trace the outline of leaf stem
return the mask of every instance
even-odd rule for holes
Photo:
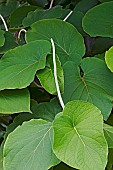
[[[57,71],[56,61],[55,52],[55,45],[53,40],[51,37],[51,41],[53,53],[53,61],[54,69],[54,73],[55,83],[56,87],[59,100],[62,107],[64,110],[64,104],[61,94],[58,82]]]
[[[33,83],[39,88],[43,89],[43,87],[38,84],[34,81]]]
[[[51,0],[50,6],[49,9],[51,9],[53,5],[54,0]]]
[[[18,34],[18,41],[20,38],[21,32],[26,32],[24,33],[28,32],[24,29],[21,29]]]
[[[70,17],[73,12],[74,11],[70,11],[67,16],[62,20],[65,21]]]
[[[5,20],[1,14],[0,13],[0,17],[4,25],[6,31],[8,31],[8,28]]]

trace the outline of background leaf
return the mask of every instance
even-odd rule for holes
[[[98,170],[96,169],[102,170],[104,169],[107,162],[107,145],[104,137],[103,130],[103,120],[100,112],[94,105],[81,101],[73,101],[66,104],[64,109],[63,114],[60,118],[56,118],[53,125],[54,125],[54,143],[53,148],[56,155],[60,160],[73,167],[79,169],[86,170]]]
[[[31,112],[30,109],[30,98],[29,93],[27,89],[24,89],[20,90],[8,90],[0,91],[0,113],[5,114],[12,114],[22,112]]]
[[[18,8],[11,14],[9,20],[11,28],[12,27],[17,27],[22,25],[22,22],[23,20],[27,15],[30,11],[33,11],[37,9],[38,8],[39,9],[41,9],[35,6],[29,6],[31,5],[27,6],[23,6]]]
[[[61,64],[63,64],[67,61],[73,61],[77,64],[80,64],[82,58],[85,52],[85,48],[83,39],[82,37],[76,29],[70,24],[60,20],[56,19],[48,19],[40,21],[39,21],[35,23],[31,26],[33,28],[25,34],[28,42],[30,42],[36,40],[50,40],[52,37],[54,41],[56,46],[56,53],[58,56],[61,62]]]
[[[60,6],[56,6],[50,9],[42,10],[40,10],[38,9],[32,12],[29,12],[27,16],[23,21],[23,25],[26,27],[30,26],[35,22],[43,19],[52,18],[60,18],[62,14],[62,8]]]
[[[9,134],[9,135],[5,143],[4,150],[4,169],[13,170],[13,169],[18,170],[22,169],[27,170],[33,170],[31,169],[38,170],[44,170],[49,168],[59,163],[59,161],[54,154],[52,150],[53,136],[53,134],[52,123],[44,121],[45,120],[33,120],[33,119],[28,122],[23,123],[23,125],[16,128],[16,130]]]
[[[89,34],[89,35],[94,37],[98,36],[109,37],[113,38],[113,30],[112,23],[113,17],[112,19],[113,13],[113,1],[109,2],[108,2],[100,4],[101,5],[96,6],[88,11],[85,15],[83,19],[83,28],[85,32]]]
[[[75,63],[69,62],[67,62],[64,66],[64,77],[65,81],[63,98],[65,103],[66,103],[69,101],[77,99],[78,100],[83,100],[92,103],[100,109],[103,115],[105,120],[108,118],[111,112],[113,104],[112,105],[113,95],[113,85],[112,87],[113,81],[113,75],[106,66],[105,62],[99,59],[95,58],[87,58],[83,60],[80,66],[80,68],[78,67],[76,67]]]
[[[0,62],[0,81],[1,79],[0,85],[0,89],[12,89],[19,88],[19,89],[27,87],[33,80],[36,72],[37,70],[42,69],[45,67],[46,60],[46,56],[51,50],[51,46],[49,42],[47,41],[36,41],[30,43],[14,49],[7,52],[2,58]]]

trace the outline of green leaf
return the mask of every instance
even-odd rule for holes
[[[107,66],[111,71],[112,73],[113,71],[113,47],[112,47],[107,51],[106,51],[105,55],[105,59]]]
[[[30,98],[29,93],[27,89],[24,89],[20,90],[8,90],[0,91],[0,113],[5,114],[12,114],[22,112],[31,112],[30,109]]]
[[[44,41],[44,40],[42,41],[38,41],[32,42],[28,44],[22,46],[9,51],[3,56],[0,62],[0,90],[5,89],[12,89],[19,88],[19,89],[27,87],[33,80],[36,72],[37,70],[42,69],[45,67],[46,61],[46,56],[51,50],[51,45],[48,41]]]
[[[60,6],[56,6],[50,9],[44,10],[40,10],[38,9],[34,11],[29,13],[25,19],[23,21],[23,25],[26,27],[30,26],[35,22],[43,19],[50,18],[60,18],[62,14],[62,8]]]
[[[1,47],[0,48],[0,54],[3,54],[9,50],[14,48],[18,46],[18,44],[16,42],[16,38],[15,38],[13,33],[9,32],[5,32],[4,36],[5,38],[5,42],[3,46]]]
[[[113,21],[113,1],[111,2],[109,2],[103,3],[89,10],[86,14],[83,19],[83,28],[85,32],[89,34],[89,35],[94,37],[98,36],[109,37],[113,38],[113,29],[112,25]]]
[[[83,60],[80,66],[80,68],[75,65],[75,63],[71,62],[67,62],[64,66],[64,77],[65,81],[63,98],[65,103],[66,103],[71,100],[79,100],[88,101],[88,102],[93,104],[98,107],[101,111],[103,115],[105,120],[108,118],[111,112],[113,104],[112,105],[113,97],[113,85],[112,87],[113,81],[113,75],[109,70],[106,65],[105,62],[97,58],[87,58]]]
[[[83,13],[85,13],[91,8],[97,5],[98,4],[98,0],[80,0],[82,1],[78,2],[74,9],[74,10],[79,11]]]
[[[107,141],[108,145],[109,148],[113,148],[113,126],[112,126],[105,124],[104,125],[104,134]]]
[[[0,47],[4,45],[5,41],[5,37],[4,36],[5,32],[2,30],[0,30]]]
[[[72,101],[67,104],[66,104],[63,112],[63,116],[59,118],[55,119],[54,124],[53,122],[54,130],[54,143],[53,148],[56,155],[60,160],[64,162],[70,166],[78,169],[87,170],[104,170],[107,162],[107,155],[108,153],[107,144],[104,137],[103,130],[103,121],[102,116],[99,110],[93,105],[86,102],[80,101]]]
[[[27,15],[30,11],[33,11],[37,9],[37,7],[36,6],[32,6],[28,5],[30,6],[23,6],[16,9],[11,15],[9,19],[9,20],[11,27],[17,27],[22,25],[22,22],[23,20]]]
[[[39,79],[41,84],[44,88],[47,91],[51,94],[53,94],[57,93],[55,82],[54,77],[54,72],[53,59],[52,55],[50,55],[47,57],[47,61],[45,69],[41,70],[38,71],[36,75],[37,75],[38,79]],[[65,91],[64,90],[64,81],[63,70],[61,66],[61,64],[57,56],[56,55],[56,60],[57,70],[58,80],[61,92]]]
[[[26,37],[28,42],[30,42],[36,40],[50,40],[52,37],[54,41],[56,46],[56,53],[58,56],[62,64],[63,64],[67,61],[73,61],[77,64],[80,64],[82,58],[85,52],[85,47],[84,43],[83,38],[76,29],[75,27],[74,27],[70,24],[60,20],[56,19],[45,19],[47,20],[42,20],[35,23],[31,26],[32,28],[31,30],[27,32]]]
[[[29,170],[46,170],[55,165],[59,163],[59,161],[54,154],[52,150],[53,138],[53,132],[52,123],[44,121],[45,120],[33,120],[33,119],[28,122],[23,123],[22,126],[17,127],[12,133],[10,133],[5,143],[4,148],[4,170]]]
[[[54,119],[57,113],[61,112],[62,110],[62,109],[57,99],[55,98],[53,99],[49,102],[44,102],[39,104],[37,103],[36,103],[32,106],[31,104],[31,110],[34,115],[38,118],[45,119],[43,120],[51,121],[51,123]]]

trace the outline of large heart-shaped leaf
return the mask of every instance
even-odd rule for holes
[[[25,27],[30,26],[35,22],[39,20],[40,20],[48,18],[60,18],[62,14],[62,8],[60,6],[56,6],[50,9],[44,10],[40,10],[38,9],[34,11],[29,13],[25,19],[23,20],[23,24]]]
[[[105,124],[104,125],[104,134],[107,141],[108,145],[109,148],[113,148],[113,126],[112,126]]]
[[[108,153],[107,149],[107,145],[104,137],[103,130],[103,121],[102,116],[99,110],[93,105],[86,102],[80,101],[72,101],[67,104],[66,105],[63,112],[63,116],[56,118],[53,124],[54,126],[54,143],[53,148],[56,155],[60,160],[73,167],[79,169],[86,170],[104,170],[107,162],[107,153]]]
[[[27,89],[24,89],[20,90],[8,90],[0,91],[0,113],[3,114],[12,114],[22,112],[31,112],[30,109],[30,98],[29,93]]]
[[[4,170],[29,170],[46,170],[55,165],[59,163],[59,161],[54,154],[52,150],[53,138],[53,132],[52,123],[44,121],[45,120],[33,120],[33,119],[28,122],[23,123],[23,125],[16,128],[13,132],[9,134],[5,143],[4,150]]]
[[[85,52],[85,48],[83,39],[82,37],[76,29],[75,27],[74,27],[70,24],[60,20],[56,19],[45,19],[47,20],[42,20],[35,23],[31,26],[32,28],[31,30],[27,32],[26,37],[27,37],[27,41],[30,42],[36,40],[50,40],[52,37],[54,41],[56,46],[56,53],[60,59],[61,63],[63,64],[67,61],[73,61],[77,64],[80,64],[82,58]]]
[[[106,52],[105,56],[105,60],[107,65],[109,69],[113,72],[113,47],[112,47]]]
[[[14,49],[7,52],[2,58],[0,62],[0,89],[9,89],[22,88],[26,87],[33,81],[34,77],[35,74],[37,70],[42,69],[45,67],[46,61],[46,56],[51,50],[51,44],[47,41],[36,41],[30,43]]]
[[[2,30],[0,30],[0,47],[4,45],[5,39],[4,34],[6,33]]]
[[[57,93],[54,77],[54,71],[53,60],[52,55],[50,55],[47,57],[47,61],[45,69],[41,70],[38,71],[37,74],[36,74],[39,79],[41,84],[45,89],[47,91],[52,94],[53,94]],[[57,73],[58,77],[57,75],[59,84],[59,86],[62,93],[64,90],[64,81],[63,70],[61,66],[61,64],[57,56],[56,57]]]
[[[83,25],[84,31],[88,33],[90,35],[94,37],[96,36],[111,37],[112,39],[113,35],[113,26],[112,28],[113,20],[113,1],[111,2],[109,2],[103,3],[89,10],[86,14],[83,19]]]
[[[113,95],[113,75],[109,70],[106,65],[104,61],[97,58],[87,58],[83,60],[81,64],[81,69],[78,67],[72,62],[67,62],[64,66],[64,77],[65,81],[63,98],[64,98],[65,103],[66,103],[71,100],[79,99],[80,100],[84,100],[94,104],[96,106],[100,109],[104,117],[104,119],[107,119],[109,116],[111,112],[113,104],[112,105]],[[79,70],[83,69],[82,70],[82,71]]]

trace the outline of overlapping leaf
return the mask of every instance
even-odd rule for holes
[[[57,93],[56,88],[54,77],[54,71],[53,60],[52,55],[50,55],[47,57],[47,61],[45,69],[41,70],[38,71],[37,74],[36,74],[39,79],[41,84],[45,89],[47,91],[52,94],[53,94]],[[63,70],[61,66],[61,64],[57,56],[56,55],[56,60],[57,70],[58,80],[61,91],[62,93],[64,90],[64,81]]]
[[[112,126],[105,124],[104,125],[104,134],[107,141],[108,145],[109,148],[113,148],[113,126]]]
[[[82,37],[76,29],[76,28],[72,26],[72,25],[63,21],[56,19],[45,19],[47,20],[42,20],[35,23],[31,26],[32,28],[31,30],[27,32],[26,37],[27,37],[27,41],[30,42],[36,40],[50,40],[52,37],[54,41],[56,46],[56,53],[58,56],[62,64],[63,64],[67,61],[73,61],[77,64],[80,64],[82,58],[85,52],[85,48],[83,39]]]
[[[39,103],[35,103],[31,108],[32,112],[35,116],[35,117],[40,118],[45,120],[50,121],[52,122],[54,119],[57,113],[61,112],[62,110],[62,109],[57,99],[55,98],[53,99],[49,102],[44,102],[37,104]]]
[[[111,112],[113,104],[112,105],[113,95],[113,85],[112,87],[113,81],[113,75],[109,70],[106,65],[105,62],[99,59],[95,58],[87,58],[82,61],[81,66],[82,71],[80,76],[80,71],[79,67],[75,67],[77,66],[72,62],[67,62],[64,66],[64,76],[65,82],[64,91],[65,89],[63,96],[65,103],[66,103],[71,100],[79,99],[80,100],[84,100],[94,104],[96,106],[100,109],[104,117],[104,119],[107,119],[109,116]]]
[[[30,43],[14,49],[7,52],[2,58],[0,62],[0,90],[5,89],[13,89],[18,88],[20,89],[26,87],[33,81],[34,77],[35,74],[37,70],[42,69],[45,67],[46,61],[46,56],[51,50],[51,44],[47,41],[36,41]]]
[[[5,40],[4,33],[6,33],[2,30],[0,30],[0,47],[4,45]]]
[[[66,104],[63,112],[63,116],[56,118],[53,124],[54,126],[54,143],[53,148],[56,155],[60,160],[73,167],[78,169],[87,170],[104,170],[107,162],[107,145],[104,137],[103,130],[103,121],[102,116],[99,110],[93,105],[86,102],[80,101],[72,101],[67,104]]]
[[[113,47],[112,47],[106,52],[105,56],[105,60],[107,65],[109,69],[113,72]]]
[[[39,7],[33,6],[29,6],[31,5],[27,6],[23,6],[19,8],[18,8],[11,14],[9,19],[11,27],[17,27],[22,25],[22,22],[23,20],[27,15],[30,11],[33,11],[37,9]]]
[[[96,6],[88,11],[84,17],[83,21],[83,25],[84,31],[88,33],[89,35],[94,37],[97,36],[109,37],[113,38],[113,26],[112,28],[113,20],[113,1],[109,2],[103,3],[97,6]]]
[[[19,169],[28,170],[46,170],[55,165],[59,163],[59,161],[54,154],[52,150],[53,138],[53,132],[52,123],[44,121],[45,120],[33,120],[33,119],[28,122],[23,123],[23,125],[18,127],[11,133],[9,135],[6,141],[4,148],[4,170],[21,170]]]
[[[50,9],[44,10],[40,10],[38,9],[34,11],[29,13],[25,19],[23,20],[23,24],[25,27],[30,26],[35,22],[39,20],[40,20],[48,18],[60,18],[62,14],[62,8],[60,6],[56,6]]]
[[[24,89],[20,90],[8,90],[0,91],[0,113],[3,114],[12,114],[22,112],[31,112],[30,109],[30,98],[29,93],[27,89]]]

